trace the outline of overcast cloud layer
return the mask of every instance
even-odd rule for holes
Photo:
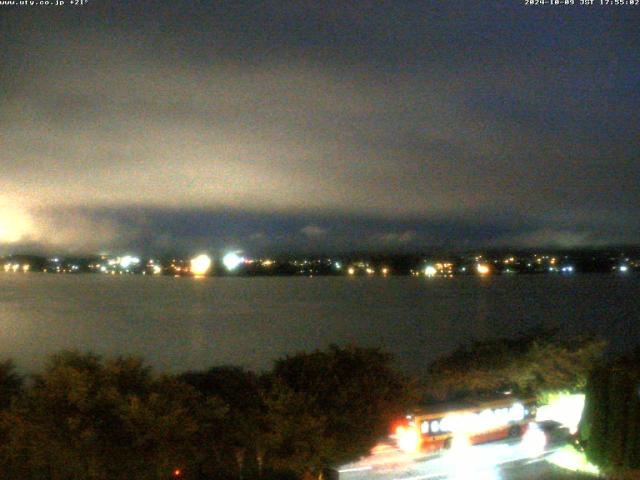
[[[262,252],[276,249],[351,250],[356,249],[407,250],[438,246],[466,247],[483,245],[568,246],[637,243],[640,238],[640,46],[640,8],[526,8],[518,2],[213,2],[195,7],[194,2],[94,2],[84,8],[26,7],[1,10],[0,149],[0,249],[92,251],[244,248]]]

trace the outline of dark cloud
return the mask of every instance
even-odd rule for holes
[[[89,250],[146,247],[169,249],[226,248],[350,249],[355,248],[411,249],[439,245],[561,244],[568,245],[637,242],[640,226],[635,210],[640,203],[639,166],[640,55],[635,43],[638,9],[568,8],[531,9],[509,2],[357,2],[212,2],[208,5],[171,2],[95,2],[82,9],[13,8],[2,20],[2,57],[0,113],[3,126],[0,203],[0,244]]]

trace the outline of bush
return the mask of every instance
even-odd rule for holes
[[[585,410],[580,427],[580,435],[586,446],[586,452],[591,462],[614,471],[640,468],[640,357],[635,355],[618,359],[612,362],[594,369],[587,384]]]

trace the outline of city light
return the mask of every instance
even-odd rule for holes
[[[118,264],[119,262],[120,267],[124,269],[127,269],[133,265],[137,265],[140,261],[141,260],[137,257],[132,256],[128,255],[123,256],[125,257],[120,258]]]
[[[490,273],[490,268],[488,265],[484,264],[477,264],[476,269],[479,275],[486,275]]]
[[[240,256],[235,252],[232,252],[227,254],[223,257],[222,261],[225,267],[228,271],[232,271],[236,269],[240,264],[244,262],[244,258]]]
[[[430,265],[426,267],[424,271],[424,274],[429,277],[435,276],[437,274],[437,270],[434,266]]]
[[[355,273],[355,268],[353,267],[349,267],[348,270],[348,274],[350,275],[354,275]]]
[[[191,259],[190,263],[191,267],[191,272],[196,276],[202,276],[206,275],[209,271],[211,267],[212,262],[210,257],[205,254],[201,254]]]
[[[628,266],[626,265],[622,265],[619,267],[619,271],[623,273],[626,273],[628,270]]]

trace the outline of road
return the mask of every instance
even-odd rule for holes
[[[379,448],[376,453],[360,461],[340,468],[340,480],[440,480],[444,479],[459,480],[559,480],[588,479],[593,477],[581,475],[561,469],[548,461],[562,445],[557,445],[551,448],[534,449],[518,441],[511,441],[478,445],[460,450],[426,456],[408,455],[391,447]]]

